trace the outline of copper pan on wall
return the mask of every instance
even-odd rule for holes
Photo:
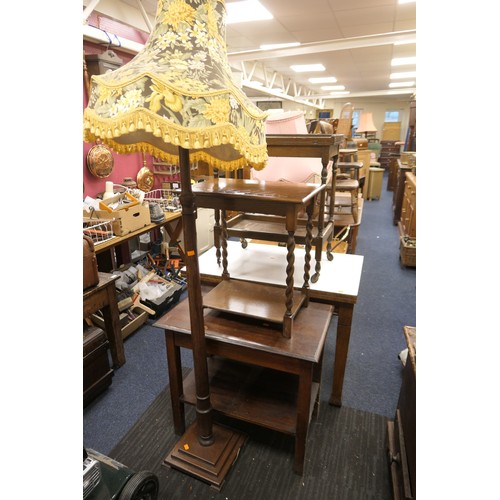
[[[88,151],[86,160],[87,166],[92,175],[98,178],[107,178],[113,170],[114,164],[114,160],[111,152],[109,148],[102,144],[96,144]]]

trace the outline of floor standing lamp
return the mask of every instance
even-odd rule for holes
[[[213,423],[210,397],[196,233],[196,201],[191,189],[190,164],[201,159],[216,169],[232,171],[248,165],[260,171],[266,165],[265,114],[257,108],[233,82],[225,45],[225,23],[226,9],[224,0],[159,0],[154,28],[144,48],[128,63],[114,71],[92,78],[88,105],[84,112],[84,140],[88,142],[101,141],[118,153],[125,154],[140,152],[152,155],[172,164],[179,164],[181,173],[181,199],[187,273],[187,283],[196,389],[196,419],[165,459],[169,465],[208,482],[219,489],[246,438],[243,434]]]
[[[368,138],[368,134],[373,135],[377,130],[373,122],[372,113],[367,112],[363,112],[360,117],[358,126],[355,133],[364,133],[366,138]]]

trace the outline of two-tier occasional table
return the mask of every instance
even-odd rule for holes
[[[222,282],[203,298],[204,307],[230,312],[248,317],[261,318],[273,323],[282,323],[284,337],[291,338],[293,329],[293,321],[302,305],[307,306],[308,300],[309,277],[312,239],[312,225],[313,209],[319,194],[325,189],[325,185],[251,180],[214,178],[195,184],[192,189],[197,207],[220,210],[222,222],[221,236],[222,258]],[[226,215],[227,211],[276,215],[283,217],[283,224],[287,234],[286,276],[283,276],[282,286],[268,286],[257,282],[236,282],[230,279],[228,264]],[[294,267],[295,235],[298,225],[298,214],[304,210],[307,214],[305,245],[304,281],[301,291],[294,290]]]

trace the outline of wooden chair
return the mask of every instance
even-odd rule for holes
[[[357,224],[359,220],[359,209],[360,183],[360,172],[363,167],[363,162],[337,162],[337,168],[334,174],[333,181],[333,186],[334,200],[333,202],[334,214],[345,214],[345,208],[349,208],[353,218],[353,223]],[[342,195],[347,192],[348,196]]]
[[[336,133],[344,135],[344,144],[351,140],[352,136],[352,118],[354,107],[351,103],[346,103],[342,108],[338,121]]]

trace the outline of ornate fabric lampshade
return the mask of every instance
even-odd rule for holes
[[[249,165],[258,170],[264,169],[267,159],[264,123],[267,115],[254,105],[233,81],[225,45],[225,21],[226,9],[224,0],[158,0],[155,27],[142,51],[127,64],[116,70],[92,78],[88,107],[84,110],[84,138],[86,142],[102,141],[119,153],[126,154],[136,152],[147,153],[174,164],[179,162],[179,146],[190,151],[190,161],[203,160],[220,170],[233,170]]]
[[[138,152],[146,153],[180,166],[181,182],[181,198],[190,319],[196,390],[196,421],[185,433],[165,460],[167,464],[210,482],[216,487],[221,487],[225,475],[236,458],[245,438],[235,431],[213,424],[209,387],[203,309],[196,236],[196,208],[190,180],[190,163],[201,159],[219,170],[234,170],[248,165],[259,171],[266,165],[268,155],[265,137],[265,120],[267,115],[258,109],[233,82],[225,46],[225,0],[158,0],[155,27],[142,51],[127,64],[109,73],[92,77],[88,106],[84,111],[84,141],[91,142],[100,140],[119,153],[126,154]]]
[[[378,130],[377,129],[374,124],[373,121],[372,113],[368,112],[364,113],[361,113],[359,124],[356,130],[357,133],[364,133],[375,132]]]

